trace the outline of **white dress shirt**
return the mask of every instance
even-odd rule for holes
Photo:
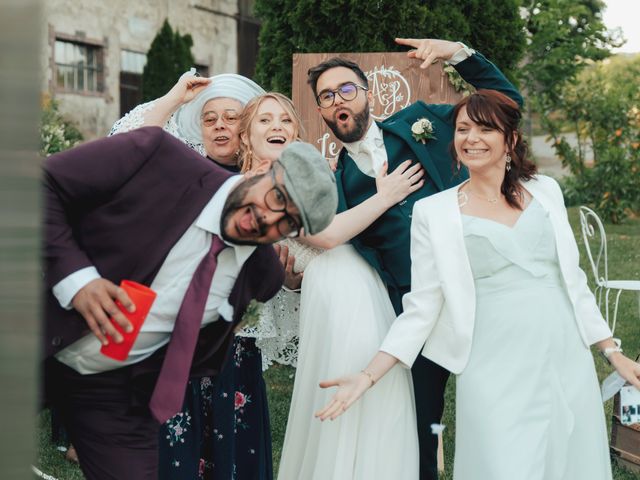
[[[388,159],[386,150],[384,146],[383,132],[373,120],[364,137],[360,140],[349,143],[344,143],[344,146],[360,171],[366,175],[372,177],[376,177],[383,165]],[[452,65],[455,65],[471,56],[476,52],[462,43],[458,42],[462,46],[447,62]]]
[[[465,60],[475,53],[475,50],[468,47],[462,42],[456,42],[462,47],[456,52],[455,52],[447,62],[451,65],[455,65]]]
[[[101,345],[93,333],[87,334],[55,355],[58,360],[82,374],[97,373],[136,363],[150,356],[169,341],[178,311],[189,284],[197,267],[210,248],[212,234],[220,235],[220,225],[222,210],[229,193],[242,177],[238,175],[230,178],[220,187],[195,221],[172,248],[160,268],[150,287],[157,293],[157,297],[144,323],[127,359],[122,362],[106,357],[99,352]],[[233,309],[227,300],[242,266],[255,249],[254,246],[234,245],[227,243],[228,247],[223,249],[218,256],[218,264],[213,279],[202,322],[203,326],[217,320],[221,316],[229,322],[233,317]],[[62,306],[66,306],[81,287],[87,284],[79,281],[80,276],[89,274],[89,281],[95,278],[92,273],[79,271],[65,278],[54,287],[54,293]]]
[[[376,177],[383,165],[387,160],[387,155],[383,140],[383,134],[381,129],[375,122],[371,122],[371,124],[365,135],[361,140],[350,143],[344,143],[344,146],[352,159],[353,159],[360,171],[366,175]]]

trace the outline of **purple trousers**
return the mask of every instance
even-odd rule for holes
[[[61,421],[67,430],[69,439],[77,451],[82,471],[88,480],[158,480],[158,440],[159,424],[151,417],[146,401],[150,390],[130,382],[131,369],[127,367],[92,375],[83,375],[52,358],[46,365],[48,398],[61,417]]]

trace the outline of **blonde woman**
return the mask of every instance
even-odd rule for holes
[[[276,92],[269,92],[254,98],[248,102],[240,117],[239,134],[241,141],[238,162],[242,173],[254,169],[265,162],[272,162],[276,160],[284,148],[292,141],[299,139],[302,128],[301,120],[291,100],[286,96]]]

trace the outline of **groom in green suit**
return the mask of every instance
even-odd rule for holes
[[[410,290],[410,230],[413,205],[417,200],[454,186],[467,178],[466,171],[455,168],[448,149],[455,133],[451,115],[454,106],[445,104],[429,104],[419,101],[405,108],[382,122],[373,122],[369,114],[369,104],[372,99],[366,76],[356,63],[333,57],[308,71],[308,81],[315,95],[319,111],[325,122],[344,146],[339,155],[336,174],[339,197],[339,212],[354,207],[376,193],[375,177],[387,161],[389,173],[407,158],[420,163],[425,171],[425,185],[391,208],[369,227],[352,240],[353,247],[377,270],[386,285],[396,313],[402,312],[401,297]],[[522,97],[496,66],[480,54],[460,43],[431,39],[396,39],[397,43],[411,47],[408,56],[421,61],[421,68],[427,68],[436,60],[448,61],[466,81],[478,89],[494,89],[504,93],[522,105]],[[412,368],[420,448],[420,479],[437,480],[437,437],[430,432],[430,424],[440,423],[444,404],[444,389],[450,372],[420,355]]]

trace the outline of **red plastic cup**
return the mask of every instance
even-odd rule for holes
[[[104,355],[113,359],[120,361],[126,360],[153,303],[157,295],[153,290],[145,286],[135,282],[127,280],[123,280],[119,286],[124,289],[136,308],[135,312],[131,313],[126,310],[117,300],[116,303],[121,311],[131,323],[134,331],[127,333],[111,318],[110,320],[117,331],[123,336],[123,342],[117,343],[108,335],[109,344],[102,346],[100,352]]]

